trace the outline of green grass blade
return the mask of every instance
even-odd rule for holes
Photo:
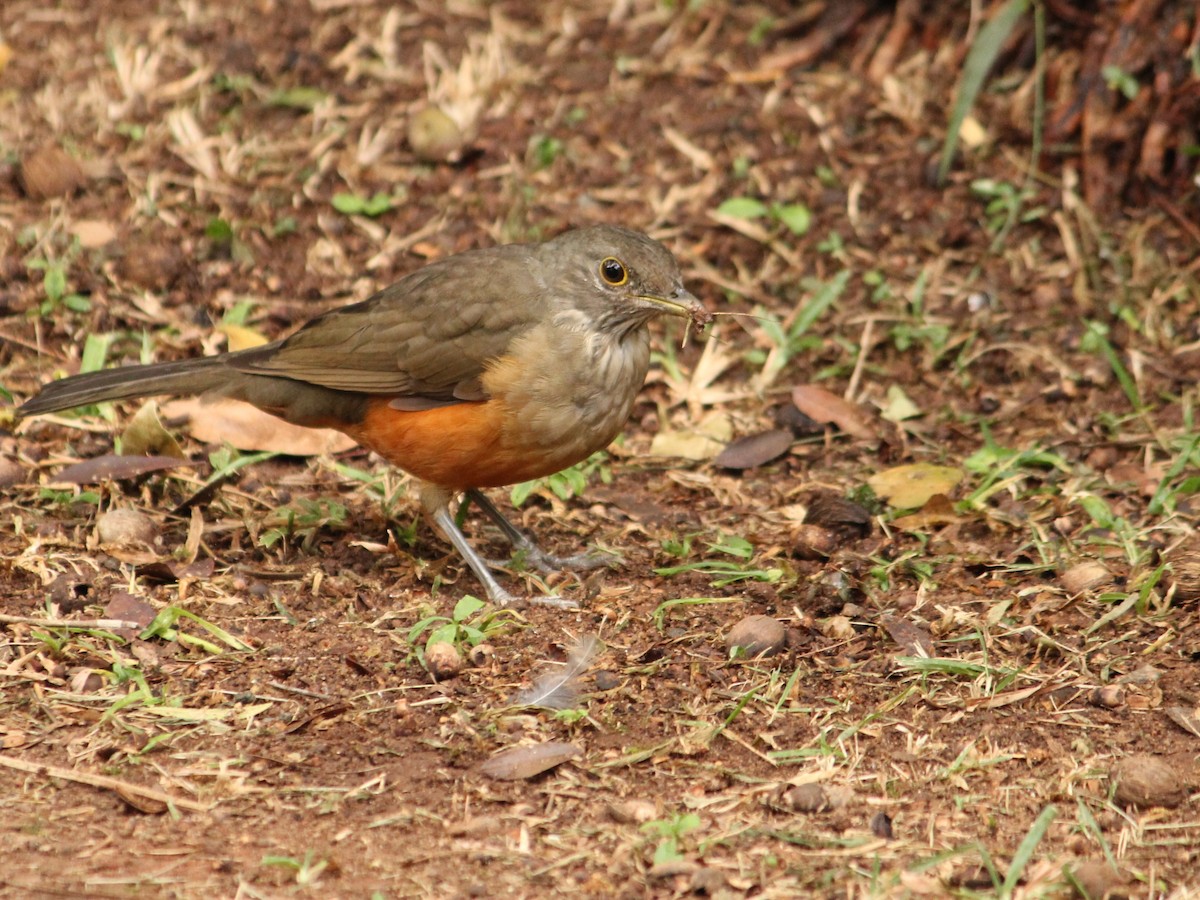
[[[1032,858],[1037,846],[1045,836],[1057,814],[1057,808],[1052,804],[1043,809],[1018,847],[1011,862],[1000,890],[1000,897],[1010,897],[1019,882],[1022,873]]]
[[[1019,19],[1029,7],[1029,0],[1011,0],[1005,7],[980,29],[965,61],[946,135],[937,174],[937,183],[940,187],[944,182],[952,162],[962,124],[977,98],[986,77],[998,55]]]

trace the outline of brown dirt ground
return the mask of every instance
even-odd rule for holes
[[[1198,288],[1195,190],[1097,218],[1077,198],[1070,146],[1051,148],[1019,223],[999,239],[972,180],[1026,185],[1029,79],[1011,78],[979,106],[982,136],[943,189],[929,184],[964,43],[910,41],[882,80],[867,77],[869,36],[831,47],[815,69],[775,67],[803,32],[789,4],[577,3],[186,2],[5,0],[0,31],[11,57],[0,73],[0,383],[19,400],[57,372],[75,371],[86,335],[115,334],[109,361],[165,358],[220,349],[213,323],[248,298],[253,328],[274,337],[334,304],[365,296],[429,258],[496,242],[534,239],[589,220],[627,223],[664,239],[710,309],[794,318],[824,282],[849,271],[847,288],[772,379],[761,378],[769,334],[755,318],[720,319],[709,344],[660,333],[670,368],[652,378],[602,480],[565,502],[542,488],[517,517],[551,551],[609,547],[624,563],[595,579],[550,579],[583,609],[502,614],[479,664],[438,683],[425,670],[409,629],[478,587],[425,527],[407,544],[412,506],[384,503],[335,464],[366,470],[387,495],[403,481],[364,453],[276,458],[242,470],[177,516],[208,476],[206,447],[178,430],[195,468],[78,488],[49,488],[62,465],[107,452],[126,418],[47,416],[0,432],[6,486],[0,506],[0,678],[2,896],[326,897],[618,895],[831,896],[1066,895],[1068,868],[1110,855],[1130,896],[1184,896],[1200,887],[1196,712],[1200,699],[1194,487]],[[742,471],[648,455],[652,438],[721,413],[738,436],[773,428],[795,385],[814,381],[865,409],[870,433],[799,438],[783,459]],[[477,128],[455,164],[420,162],[404,138],[410,116],[429,98],[424,45],[480,65],[432,90],[443,104],[479,108]],[[44,618],[97,619],[125,593],[158,609],[176,605],[248,642],[248,651],[36,624]],[[861,493],[869,475],[913,461],[970,469],[952,495],[903,520]],[[571,715],[509,706],[511,698],[587,633],[604,640]],[[742,536],[775,579],[718,585],[703,571],[657,576],[655,567],[726,557],[707,547],[721,535]],[[574,742],[583,754],[541,775],[507,782],[480,771],[498,750],[545,741]],[[345,505],[349,522],[262,547],[265,518],[288,503],[321,498]],[[730,660],[724,635],[745,614],[771,615],[788,626],[786,652],[765,661]],[[734,195],[809,207],[808,233],[714,215]],[[153,549],[99,548],[97,510],[140,509],[157,532]],[[1150,772],[1147,753],[1172,767],[1141,804],[1113,798],[1115,766]],[[47,294],[35,260],[58,261],[90,310],[39,309]],[[397,198],[378,218],[341,215],[330,203],[339,192]],[[68,183],[45,199],[21,182],[40,162]],[[841,521],[861,508],[814,500],[832,495],[869,504],[870,528]],[[899,424],[881,418],[899,388],[916,406]],[[503,554],[497,533],[471,517],[467,527],[485,549]],[[684,561],[663,545],[695,535]],[[63,146],[79,169],[42,149]]]

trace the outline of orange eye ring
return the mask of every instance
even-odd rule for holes
[[[599,271],[603,280],[610,286],[620,286],[625,284],[629,279],[628,269],[615,257],[607,257],[599,264]]]

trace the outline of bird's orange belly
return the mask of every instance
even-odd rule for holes
[[[512,414],[498,401],[460,403],[426,410],[406,411],[392,408],[385,397],[370,400],[365,418],[361,422],[341,428],[359,443],[420,479],[455,490],[509,485],[552,474],[586,457],[588,452],[567,451],[563,448],[531,446],[527,441],[515,441],[510,435],[521,433],[508,418]]]

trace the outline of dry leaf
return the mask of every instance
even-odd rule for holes
[[[269,342],[268,338],[252,328],[236,324],[223,322],[216,326],[216,330],[227,337],[229,351],[232,352],[262,346]]]
[[[154,455],[177,458],[184,458],[184,454],[178,443],[162,424],[158,415],[158,403],[152,400],[145,403],[132,418],[121,435],[122,454],[131,456]]]
[[[712,412],[699,420],[693,428],[675,431],[665,430],[655,435],[651,443],[650,452],[651,456],[669,456],[698,461],[708,460],[716,456],[730,439],[732,432],[732,426],[728,416],[722,413]]]
[[[582,754],[582,750],[577,745],[563,742],[548,742],[541,744],[515,747],[501,752],[483,763],[479,770],[486,776],[500,780],[523,780],[532,778]]]
[[[906,620],[891,616],[887,616],[882,619],[881,623],[891,638],[901,649],[905,655],[927,658],[934,656],[934,641],[927,630]]]
[[[1191,708],[1172,706],[1163,708],[1166,715],[1178,726],[1182,729],[1189,732],[1194,736],[1200,738],[1200,708]]]
[[[778,458],[790,449],[793,439],[791,430],[776,429],[740,438],[727,445],[712,462],[719,467],[740,470],[758,467]]]
[[[895,527],[911,532],[924,532],[935,528],[954,524],[959,522],[961,518],[955,510],[953,505],[945,495],[935,495],[924,504],[919,511],[894,519],[892,523]]]
[[[897,423],[907,419],[920,417],[924,413],[907,395],[899,385],[893,385],[888,388],[886,404],[881,410],[881,417],[888,421]]]
[[[314,456],[342,452],[357,446],[351,438],[331,429],[311,429],[287,423],[248,404],[224,398],[186,398],[167,402],[161,409],[167,418],[185,418],[190,420],[189,430],[196,439],[208,443],[228,443],[239,450],[276,452],[294,456]]]
[[[96,249],[106,246],[117,239],[117,231],[114,225],[106,220],[87,219],[73,221],[70,231],[79,240],[80,246],[84,249]]]
[[[157,614],[156,609],[140,598],[123,591],[115,591],[103,610],[106,618],[116,619],[137,624],[142,631],[153,622]],[[115,629],[116,633],[128,640],[132,640],[139,632],[131,627],[126,629]]]
[[[965,477],[961,469],[924,463],[918,463],[895,467],[875,474],[866,481],[875,493],[895,508],[908,509],[919,508],[936,495],[949,493]]]
[[[170,456],[131,456],[111,454],[104,454],[64,468],[52,479],[53,483],[88,484],[100,483],[107,480],[118,481],[130,479],[152,472],[180,467],[197,465],[199,463]]]
[[[872,439],[877,435],[867,414],[860,406],[851,403],[818,386],[812,385],[798,385],[792,389],[792,402],[798,410],[817,422],[832,424],[845,433],[854,437],[865,439]]]

